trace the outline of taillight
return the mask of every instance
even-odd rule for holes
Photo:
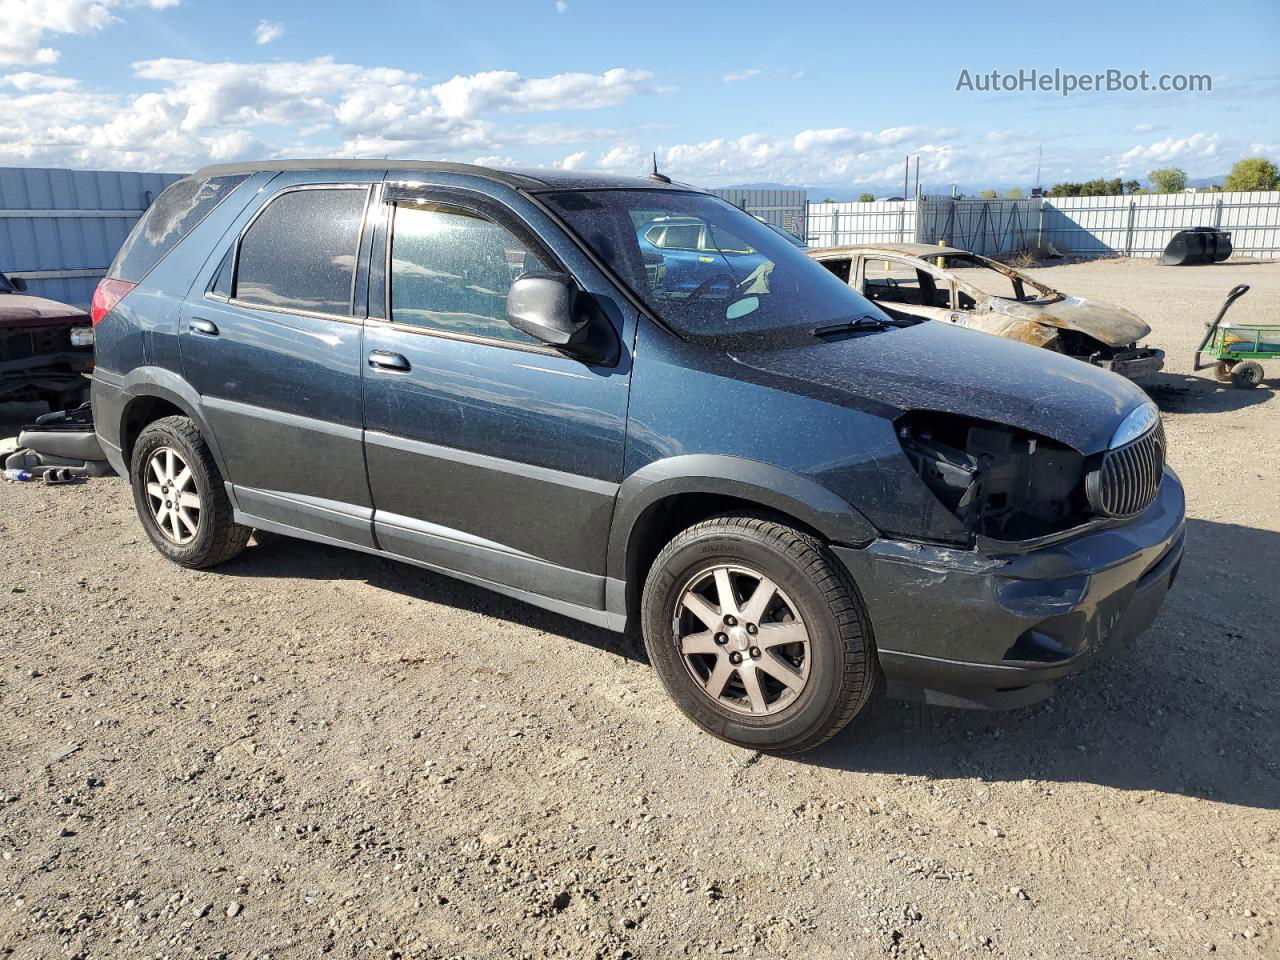
[[[125,296],[134,288],[136,284],[117,279],[105,278],[97,285],[91,303],[91,324],[96,327],[103,318],[112,311]]]

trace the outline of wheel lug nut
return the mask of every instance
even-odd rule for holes
[[[750,650],[750,654],[753,659],[759,659],[761,656],[761,650],[757,647],[752,647]]]
[[[722,633],[717,633],[714,638],[716,643],[722,645],[728,643],[728,638],[726,634]]]
[[[747,632],[753,635],[758,632],[758,627],[753,623],[748,623],[746,627]]]
[[[725,624],[732,627],[736,625],[737,621],[733,616],[725,616],[724,620]]]
[[[740,653],[736,651],[730,654],[730,660],[732,664],[737,665],[742,662],[742,657]]]

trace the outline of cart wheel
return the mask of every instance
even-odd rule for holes
[[[1257,387],[1263,379],[1263,369],[1261,365],[1253,361],[1241,361],[1232,368],[1230,376],[1233,386],[1243,389],[1251,389]]]
[[[1231,382],[1231,371],[1236,361],[1223,360],[1219,362],[1214,368],[1214,375],[1217,380],[1224,383]]]

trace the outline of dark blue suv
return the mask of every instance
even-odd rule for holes
[[[1164,464],[1164,435],[1154,406],[1128,381],[1062,356],[948,325],[891,318],[763,223],[711,195],[665,181],[496,170],[442,163],[296,161],[207,168],[167,189],[137,226],[94,297],[97,354],[92,398],[98,435],[114,467],[131,480],[138,516],[158,550],[179,564],[203,568],[233,559],[256,529],[402,559],[613,630],[640,627],[653,665],[678,705],[705,730],[746,747],[786,754],[814,747],[850,721],[883,677],[890,693],[944,704],[993,707],[1024,704],[1150,624],[1178,570],[1184,534],[1182,486]],[[674,276],[653,258],[674,225],[696,238],[696,256]]]

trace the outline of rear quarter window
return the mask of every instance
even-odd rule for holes
[[[135,226],[117,255],[107,274],[111,278],[137,283],[248,176],[237,175],[197,179],[189,178],[175,182],[164,190]]]

